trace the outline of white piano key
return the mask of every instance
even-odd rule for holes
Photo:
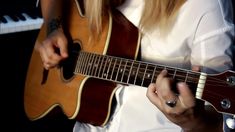
[[[0,34],[4,34],[18,32],[31,30],[40,29],[41,26],[43,22],[43,19],[41,18],[32,19],[30,16],[25,13],[22,13],[22,14],[26,19],[25,21],[21,20],[20,20],[17,22],[13,21],[9,16],[5,15],[2,17],[6,18],[7,22],[8,23],[0,23]]]

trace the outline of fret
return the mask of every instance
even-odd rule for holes
[[[173,78],[174,80],[177,72],[177,69],[175,69],[173,76]]]
[[[115,81],[118,81],[118,78],[121,67],[122,61],[122,59],[120,59],[120,63],[119,63],[117,72],[116,76]]]
[[[92,54],[88,53],[86,57],[87,57],[86,60],[87,58],[85,66],[85,75],[88,75],[87,72],[88,74],[89,64],[90,55]]]
[[[84,74],[85,74],[84,68],[85,70],[85,64],[84,66],[85,61],[86,53],[82,52],[82,56],[81,69],[81,73]]]
[[[124,60],[124,64],[125,63],[122,70],[122,67],[121,69],[121,73],[122,71],[120,82],[123,82],[123,78],[125,73],[127,62],[127,60]]]
[[[166,69],[166,67],[164,66],[159,65],[156,69],[157,73],[158,76],[162,70]]]
[[[128,79],[127,83],[131,84],[135,84],[135,81],[137,77],[138,72],[138,68],[139,64],[137,61],[132,61],[131,65],[131,69],[130,70]]]
[[[88,57],[88,55],[90,54],[86,53],[84,57],[83,70],[83,71],[86,76],[86,71],[88,60],[89,55]]]
[[[144,75],[145,70],[146,66],[146,63],[140,63],[139,67],[138,68],[138,74],[137,75],[135,84],[141,86],[142,86]]]
[[[165,71],[166,69],[167,71],[167,67],[165,66],[163,66]]]
[[[86,63],[85,67],[86,65],[85,74],[86,75],[90,75],[88,74],[89,70],[89,69],[91,65],[90,63],[91,53],[89,53],[87,57]]]
[[[188,70],[186,74],[185,81],[183,82],[187,82],[188,74]]]
[[[115,80],[116,82],[117,78],[121,64],[122,59],[118,58],[116,58],[117,62],[116,61],[115,69],[113,73],[112,80]]]
[[[176,69],[170,67],[166,67],[167,73],[168,71],[168,76],[172,78],[175,78],[176,74]]]
[[[107,64],[109,60],[109,57],[108,56],[104,56],[104,60],[105,64],[104,65],[102,74],[102,78],[106,78],[107,76],[107,69],[106,71]]]
[[[132,74],[130,73],[132,73],[132,69],[133,67],[134,61],[131,61],[131,64],[129,73],[127,79],[127,84],[129,84],[129,80],[130,80]]]
[[[75,73],[79,73],[80,61],[81,56],[79,52],[78,56],[75,68]]]
[[[141,86],[143,86],[145,78],[145,76],[148,66],[148,64],[146,64],[146,65],[143,76]]]
[[[93,56],[93,65],[91,73],[92,76],[95,76],[95,70],[96,70],[98,66],[97,61],[97,55],[95,53]]]
[[[101,55],[97,55],[98,61],[97,62],[97,66],[95,72],[95,76],[98,77],[99,76],[98,71],[101,66],[98,65],[100,65],[100,61]]]
[[[138,75],[140,67],[140,63],[138,63],[138,66],[136,72],[137,70],[135,77],[133,85],[134,84],[135,86],[138,78]]]
[[[200,77],[200,74],[195,72],[192,72],[188,73],[187,83],[191,83],[198,82]]]
[[[94,58],[94,54],[90,54],[89,65],[88,69],[89,67],[87,75],[92,75],[91,72],[92,74],[92,70],[94,66],[93,63]]]
[[[75,73],[81,73],[81,65],[82,53],[80,51],[78,55],[78,60],[77,61]]]
[[[82,51],[81,53],[80,51],[79,55],[78,59],[79,57],[79,59],[77,63],[79,63],[78,70],[79,73],[82,73],[82,66],[83,62],[82,64],[83,56],[84,56]],[[76,67],[77,67],[77,66],[76,65]]]
[[[99,64],[101,64],[99,68],[98,77],[103,77],[101,76],[100,76],[101,70],[104,68],[102,67],[104,60],[104,56],[101,56],[102,60],[101,58],[101,63]]]
[[[156,68],[154,76],[155,80],[156,79],[158,75],[159,75],[162,70],[166,69],[166,67],[161,65],[158,65]]]
[[[129,64],[128,65],[129,62],[126,58],[125,63],[125,65],[123,69],[122,77],[121,78],[121,82],[127,83],[128,77],[130,70],[128,69],[129,67],[128,68]]]
[[[121,63],[119,71],[117,75],[119,75],[117,77],[117,81],[122,82],[125,71],[126,61],[125,59],[121,59]]]
[[[156,70],[156,66],[151,64],[148,64],[146,67],[147,70],[145,71],[144,78],[142,85],[142,86],[146,86],[146,87],[151,83],[152,83],[153,78],[154,74],[153,72],[155,68]]]
[[[155,83],[156,80],[153,79],[157,79],[153,77],[155,77],[156,67],[158,66],[154,66],[154,69],[152,75],[151,83]]]
[[[110,78],[110,80],[114,80],[113,78],[115,71],[114,73],[117,61],[117,58],[115,58],[114,64],[112,70]]]
[[[95,67],[95,56],[97,55],[93,54],[92,53],[92,58],[91,62],[92,64],[90,70],[89,75],[93,76],[93,72]]]
[[[179,69],[178,68],[177,73],[175,76],[175,79],[178,83],[178,81],[183,82],[185,81],[186,75],[187,74],[185,70]]]
[[[111,74],[110,69],[111,68],[113,63],[112,64],[113,59],[114,58],[110,57],[109,62],[107,73],[107,77],[105,78],[107,79],[111,78],[111,75],[110,72]]]

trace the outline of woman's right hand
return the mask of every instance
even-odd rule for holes
[[[36,43],[35,49],[39,52],[41,57],[44,68],[48,70],[49,69],[55,67],[59,64],[61,60],[63,60],[68,57],[68,51],[67,46],[68,44],[67,39],[64,33],[62,28],[58,28],[49,34],[45,40],[40,43]]]

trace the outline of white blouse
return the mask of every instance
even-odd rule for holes
[[[232,59],[232,52],[231,48],[234,37],[234,26],[231,19],[232,11],[231,5],[229,0],[187,0],[180,10],[179,14],[172,29],[166,37],[160,37],[158,34],[157,29],[152,32],[145,32],[142,37],[141,44],[141,59],[144,61],[148,61],[168,66],[172,66],[187,69],[191,69],[191,65],[198,65],[202,66],[202,71],[209,73],[221,72],[233,68]],[[117,103],[117,107],[111,121],[104,127],[97,127],[87,124],[77,122],[74,127],[74,132],[81,132],[85,131],[94,132],[98,132],[102,131],[109,132],[154,132],[158,131],[163,132],[174,132],[181,131],[180,127],[170,122],[146,97],[146,88],[135,86],[120,86],[116,93]],[[138,26],[138,25],[145,0],[127,0],[123,5],[117,8],[135,25]]]

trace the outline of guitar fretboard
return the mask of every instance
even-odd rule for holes
[[[124,84],[131,84],[146,87],[151,83],[155,82],[157,77],[162,70],[165,69],[168,71],[168,76],[172,78],[177,81],[182,81],[188,83],[197,84],[199,81],[200,73],[188,70],[161,65],[150,63],[133,60],[116,57],[105,55],[101,55],[92,53],[84,52],[80,52],[78,56],[77,63],[75,70],[76,75],[78,73],[85,75],[87,75],[93,77],[112,81]]]

